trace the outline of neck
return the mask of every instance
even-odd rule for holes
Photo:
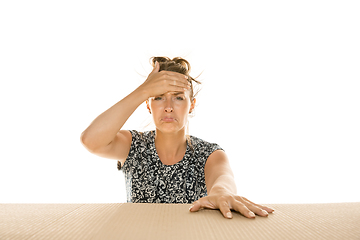
[[[156,128],[155,143],[156,149],[158,153],[160,160],[165,164],[170,165],[174,164],[182,159],[185,153],[187,145],[186,140],[185,129],[180,130],[179,132],[173,133],[165,133],[161,132],[157,129]]]

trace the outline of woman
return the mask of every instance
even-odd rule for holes
[[[91,152],[100,156],[118,160],[118,167],[123,169],[126,178],[127,202],[180,203],[193,203],[190,209],[192,213],[202,208],[219,209],[225,218],[232,218],[231,209],[238,212],[249,218],[254,218],[256,214],[260,216],[266,216],[275,210],[268,207],[255,204],[247,199],[236,195],[236,188],[232,171],[225,153],[217,144],[209,143],[198,138],[185,134],[189,115],[194,109],[196,101],[194,94],[193,82],[198,82],[189,75],[191,65],[184,59],[180,58],[152,57],[153,69],[144,83],[123,99],[97,117],[81,135],[81,140],[84,146]],[[150,114],[152,114],[156,130],[142,133],[135,131],[122,130],[123,125],[140,104],[145,101]]]

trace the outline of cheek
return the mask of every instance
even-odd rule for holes
[[[161,110],[162,107],[163,109],[163,107],[160,101],[152,101],[150,104],[150,106],[151,110],[155,112]]]
[[[179,102],[175,104],[174,105],[174,109],[177,113],[181,114],[185,114],[189,112],[190,106],[190,102],[188,101],[183,101]]]

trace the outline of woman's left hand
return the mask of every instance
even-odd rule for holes
[[[201,198],[193,203],[189,210],[192,212],[195,212],[203,208],[214,209],[219,209],[225,218],[232,218],[231,210],[237,211],[243,215],[248,218],[255,218],[255,214],[260,216],[267,217],[269,213],[273,213],[274,209],[264,206],[256,204],[250,201],[244,197],[239,196],[230,194],[220,194],[218,195],[211,195]]]

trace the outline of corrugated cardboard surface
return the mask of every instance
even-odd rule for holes
[[[185,240],[218,239],[360,239],[360,203],[310,204],[269,204],[268,206],[275,208],[275,212],[266,218],[260,217],[253,219],[248,219],[237,213],[233,213],[233,219],[225,219],[218,210],[204,210],[194,213],[188,212],[189,204],[147,204],[116,203],[112,204],[0,204],[0,239],[133,239],[180,239]]]

